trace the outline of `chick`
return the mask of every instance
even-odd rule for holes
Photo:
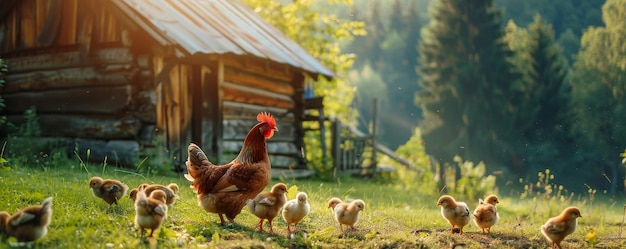
[[[562,248],[560,244],[564,239],[568,235],[572,233],[576,230],[577,226],[577,218],[582,217],[580,210],[576,207],[571,206],[563,210],[561,214],[555,217],[548,219],[546,223],[541,226],[541,231],[547,240],[551,241],[551,248],[555,248],[555,244],[558,248]]]
[[[261,193],[257,195],[254,199],[247,200],[246,204],[250,212],[259,218],[260,218],[259,224],[259,228],[262,233],[263,229],[263,220],[266,219],[268,220],[270,227],[270,232],[274,233],[273,232],[273,226],[272,224],[273,220],[278,214],[280,210],[286,202],[286,194],[288,190],[287,186],[282,183],[276,183],[272,188],[270,192]]]
[[[296,199],[290,200],[283,206],[282,215],[283,218],[287,224],[287,228],[288,232],[292,233],[290,226],[292,223],[297,228],[298,223],[307,215],[309,214],[310,210],[310,206],[308,202],[308,195],[304,192],[300,192],[296,195]]]
[[[144,188],[144,191],[148,197],[151,193],[151,192],[158,189],[164,191],[166,194],[166,203],[168,206],[174,204],[178,197],[177,193],[179,189],[177,184],[173,183],[169,184],[168,186],[164,186],[159,184],[144,184],[146,183],[139,185],[138,188],[132,189],[129,194],[129,198],[131,198],[134,202],[136,199],[136,195],[138,191],[139,188]]]
[[[111,179],[107,179],[105,180],[99,177],[92,177],[89,182],[89,185],[94,195],[102,199],[109,204],[110,207],[113,204],[118,204],[118,200],[124,196],[128,190],[128,186],[117,180]]]
[[[10,216],[8,212],[0,212],[0,220],[3,225],[3,229],[6,234],[11,237],[15,237],[20,242],[28,242],[35,241],[45,236],[48,230],[47,228],[51,221],[52,213],[52,197],[48,197],[43,201],[41,205],[34,205],[23,209]]]
[[[490,228],[498,222],[499,218],[499,214],[496,206],[499,202],[499,201],[496,195],[489,195],[484,202],[481,198],[479,201],[479,204],[474,211],[473,215],[474,217],[474,222],[477,226],[481,228],[483,233],[485,232],[485,228],[490,235]]]
[[[451,233],[454,233],[454,227],[457,226],[460,228],[460,234],[463,234],[463,227],[469,223],[471,219],[470,215],[470,211],[466,203],[462,202],[458,202],[451,196],[447,195],[443,195],[438,199],[437,206],[441,206],[441,213],[444,218],[448,220],[452,227],[450,228]]]
[[[354,226],[359,220],[360,216],[360,212],[364,210],[365,204],[363,200],[359,199],[354,200],[349,203],[345,203],[338,198],[334,197],[328,201],[328,207],[332,208],[335,220],[339,223],[341,231],[343,232],[343,225],[348,225],[351,229],[355,229]]]
[[[166,204],[166,193],[161,190],[155,190],[151,192],[150,196],[146,196],[144,189],[139,189],[137,192],[135,204],[134,204],[136,212],[135,219],[135,224],[141,231],[141,237],[143,237],[145,233],[145,229],[152,229],[148,237],[152,237],[155,230],[159,229],[163,222],[167,217],[168,207]]]

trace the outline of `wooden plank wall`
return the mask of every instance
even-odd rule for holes
[[[297,131],[297,124],[294,114],[297,104],[294,98],[297,88],[302,86],[304,82],[293,82],[293,74],[302,73],[290,70],[286,67],[277,66],[263,61],[249,58],[244,59],[225,56],[224,61],[224,68],[223,99],[224,103],[223,114],[223,130],[225,161],[234,158],[241,148],[242,142],[249,130],[257,123],[256,116],[259,112],[266,111],[275,116],[279,130],[267,143],[273,168],[300,168],[305,167],[300,150],[296,145]]]
[[[19,57],[6,59],[12,71],[6,77],[6,85],[1,91],[7,107],[3,111],[11,122],[18,124],[22,122],[24,112],[32,106],[36,108],[43,137],[70,137],[72,142],[79,145],[79,149],[90,149],[94,160],[101,160],[106,156],[111,160],[121,154],[127,155],[129,151],[134,152],[124,158],[120,158],[122,164],[132,164],[133,156],[137,156],[140,146],[137,138],[141,136],[144,125],[155,124],[154,109],[154,93],[143,91],[145,84],[151,84],[151,72],[146,68],[137,67],[135,60],[128,48],[111,48],[94,51],[94,56],[90,58],[88,63],[82,62],[78,51]],[[109,151],[110,147],[120,146],[117,150]]]

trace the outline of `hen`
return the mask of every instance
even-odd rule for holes
[[[555,217],[550,218],[545,224],[541,226],[541,231],[547,240],[551,241],[551,248],[555,248],[555,246],[561,247],[560,243],[563,241],[566,236],[572,233],[576,230],[577,226],[577,218],[582,217],[580,210],[576,207],[569,207],[564,209],[560,215]]]
[[[438,199],[437,206],[441,206],[441,213],[444,218],[448,220],[448,221],[451,226],[450,232],[453,233],[454,231],[454,227],[457,226],[460,228],[460,234],[463,234],[463,227],[467,225],[471,221],[470,213],[469,209],[466,203],[462,202],[458,202],[451,196],[447,195],[443,195]]]
[[[188,148],[188,159],[186,163],[188,174],[185,174],[185,178],[192,182],[192,187],[197,196],[199,204],[205,211],[219,215],[221,223],[225,223],[223,215],[233,224],[236,217],[241,211],[247,200],[253,198],[263,190],[270,181],[271,173],[271,168],[265,140],[272,137],[277,128],[275,119],[269,113],[261,113],[256,116],[259,122],[250,130],[246,136],[238,156],[229,163],[222,165],[216,165],[210,162],[201,148],[192,143]]]
[[[152,229],[148,237],[153,237],[154,231],[160,227],[167,216],[168,208],[166,204],[166,193],[163,191],[158,189],[151,192],[150,196],[147,196],[142,187],[137,192],[135,204],[134,204],[136,212],[135,219],[135,224],[141,231],[141,237],[143,237],[147,228]]]
[[[272,188],[270,192],[262,193],[258,194],[254,199],[249,199],[246,204],[251,213],[260,218],[259,225],[260,232],[263,232],[263,220],[266,219],[268,220],[270,228],[270,232],[274,233],[273,232],[273,226],[272,224],[273,220],[278,214],[283,205],[286,203],[286,194],[288,190],[286,185],[282,183],[276,183]]]
[[[2,226],[2,230],[9,236],[14,237],[20,242],[29,242],[34,241],[46,235],[48,230],[47,227],[51,222],[52,210],[52,197],[48,197],[43,201],[41,205],[36,205],[25,208],[10,216],[7,212],[4,211],[0,212],[0,221]]]
[[[287,228],[288,232],[292,232],[290,226],[293,223],[297,230],[298,224],[305,216],[309,214],[310,210],[310,206],[308,202],[308,195],[304,192],[300,192],[296,195],[296,199],[290,200],[283,206],[282,215],[283,218],[287,224]]]
[[[474,222],[477,226],[481,228],[483,233],[485,232],[485,229],[487,229],[487,233],[490,233],[490,228],[498,222],[499,216],[496,205],[500,202],[499,201],[496,195],[489,195],[484,201],[481,199],[479,200],[479,204],[474,211],[473,215],[474,217]]]
[[[345,203],[338,198],[334,197],[328,201],[328,207],[332,209],[334,216],[335,220],[339,223],[341,231],[343,232],[343,225],[347,225],[352,229],[354,229],[354,225],[359,221],[360,216],[360,212],[364,210],[365,204],[363,200],[359,199],[354,200],[349,203]]]
[[[126,193],[128,189],[127,185],[126,185],[121,182],[117,180],[111,179],[103,179],[99,177],[92,177],[89,182],[89,185],[92,191],[95,196],[102,199],[109,204],[110,207],[113,204],[118,204],[118,200],[123,197]]]

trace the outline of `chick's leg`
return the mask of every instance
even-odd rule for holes
[[[287,229],[289,233],[291,233],[290,224],[291,223],[287,223]]]
[[[223,217],[223,214],[218,214],[221,221],[221,224],[224,225],[225,223],[225,221]]]
[[[270,228],[270,232],[273,233],[274,233],[273,230],[273,224],[272,223],[273,219],[268,219],[269,224]]]

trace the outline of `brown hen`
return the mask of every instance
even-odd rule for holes
[[[265,188],[269,182],[271,175],[271,168],[265,140],[271,138],[277,129],[275,119],[268,113],[261,113],[256,116],[259,122],[250,130],[246,136],[238,156],[229,163],[222,165],[216,165],[210,162],[200,147],[192,143],[188,148],[188,159],[186,163],[188,174],[185,174],[185,178],[192,182],[192,187],[197,195],[199,204],[205,211],[219,215],[221,223],[225,223],[223,216],[224,214],[232,224],[248,200],[253,198]]]

